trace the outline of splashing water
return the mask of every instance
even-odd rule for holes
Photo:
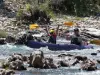
[[[78,50],[64,51],[66,50],[60,51],[53,51],[46,49],[48,48],[33,49],[23,45],[15,45],[11,44],[8,44],[4,45],[0,45],[0,60],[3,59],[8,58],[6,57],[10,57],[8,56],[14,53],[20,53],[25,55],[29,55],[31,53],[36,50],[40,50],[44,52],[45,56],[56,58],[54,57],[60,54],[67,53],[68,53],[76,55],[80,55],[87,56],[89,58],[96,59],[100,59],[100,53],[97,54],[97,56],[92,56],[91,53],[95,52],[96,54],[99,49],[100,51],[100,46],[93,45],[94,47],[94,49],[90,49]],[[43,69],[40,69],[28,68],[27,71],[22,71],[18,72],[17,71],[15,75],[100,75],[100,71],[99,70],[90,72],[79,70],[79,66],[74,66],[70,67],[64,68],[63,67],[56,69],[45,69],[47,70]],[[55,59],[58,60],[60,59]]]

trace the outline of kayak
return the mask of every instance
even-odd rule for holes
[[[80,46],[73,44],[55,44],[45,43],[41,42],[29,41],[27,44],[28,47],[35,48],[48,47],[48,49],[53,50],[68,50],[66,51],[77,49],[90,49],[94,47],[90,45],[84,46]]]

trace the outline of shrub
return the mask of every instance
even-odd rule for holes
[[[4,30],[0,30],[0,38],[6,38],[7,34]]]

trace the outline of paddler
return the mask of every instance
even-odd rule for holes
[[[49,37],[48,43],[56,44],[56,39],[58,34],[59,26],[59,24],[55,32],[54,28],[53,30],[52,28],[48,33],[48,29],[46,28],[47,33]]]
[[[87,40],[85,39],[81,36],[78,28],[75,28],[74,31],[74,33],[71,38],[71,44],[75,44],[80,46],[85,45],[87,45]]]
[[[48,42],[51,43],[56,44],[56,38],[57,36],[54,29],[53,29],[51,30],[50,31],[49,38]]]

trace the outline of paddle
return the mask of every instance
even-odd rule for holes
[[[89,35],[85,33],[81,33],[81,35],[85,36],[85,38],[87,38],[90,44],[100,45],[100,38],[95,38],[90,35]]]
[[[74,26],[74,23],[72,22],[64,22],[64,25],[69,26],[69,27]]]
[[[95,40],[90,40],[90,43],[93,44],[100,45],[100,40],[98,39],[93,39]]]
[[[39,25],[37,24],[30,24],[29,29],[32,30],[39,28]]]

